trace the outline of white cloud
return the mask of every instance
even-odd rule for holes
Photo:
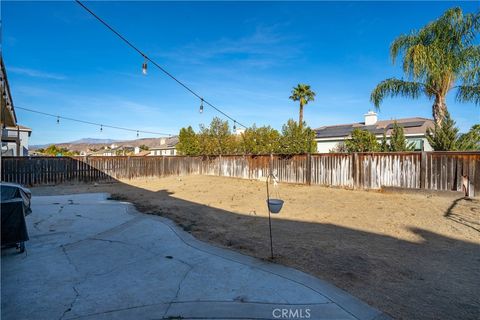
[[[31,77],[49,79],[59,80],[63,80],[66,79],[66,76],[59,74],[51,73],[33,69],[25,68],[14,67],[10,67],[7,71],[10,72]]]
[[[214,41],[207,42],[201,41],[197,41],[187,44],[172,51],[159,53],[158,56],[172,60],[180,63],[193,64],[203,64],[209,61],[221,59],[229,57],[227,62],[230,66],[234,64],[239,64],[244,67],[255,68],[268,68],[280,64],[284,61],[299,57],[301,53],[302,46],[298,39],[284,34],[278,30],[279,26],[274,26],[266,27],[260,26],[251,34],[243,37],[235,38],[224,37]]]

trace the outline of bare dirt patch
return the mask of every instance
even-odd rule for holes
[[[354,191],[319,187],[280,184],[280,195],[285,201],[284,209],[272,222],[276,262],[300,269],[330,282],[398,319],[478,319],[480,312],[480,200],[416,194],[386,194],[378,192]],[[198,238],[260,258],[269,258],[268,224],[265,197],[265,182],[216,177],[190,176],[125,181],[109,185],[68,185],[32,188],[33,195],[48,195],[90,192],[109,192],[114,198],[132,201],[140,211],[169,217]]]

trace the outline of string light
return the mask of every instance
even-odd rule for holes
[[[203,113],[204,108],[203,104],[203,100],[204,101],[202,97],[201,99],[201,103],[199,111],[201,113]]]
[[[137,129],[137,134],[136,135],[138,139],[139,136],[139,131]]]
[[[143,75],[147,75],[147,60],[145,59],[142,65],[142,71]]]
[[[144,64],[146,67],[146,62],[148,61],[181,86],[188,91],[193,95],[202,100],[201,111],[202,113],[203,109],[203,102],[224,116],[232,121],[236,121],[237,124],[245,128],[248,128],[241,123],[237,121],[229,115],[209,102],[205,100],[197,93],[189,87],[174,76],[160,65],[150,58],[121,34],[117,31],[101,18],[86,6],[79,0],[75,0],[77,4],[78,4],[101,23],[118,37],[129,46],[142,56],[143,56],[145,60]]]
[[[132,132],[136,132],[138,136],[139,133],[150,134],[161,136],[166,136],[170,137],[173,134],[167,133],[156,132],[150,131],[139,130],[111,125],[104,124],[88,121],[79,119],[57,115],[52,114],[32,109],[23,107],[16,106],[15,109],[18,109],[33,113],[35,113],[51,117],[57,118],[57,123],[59,123],[61,119],[95,126],[100,127],[100,131],[103,131],[103,127]]]
[[[236,121],[234,121],[233,129],[235,133],[236,131]]]

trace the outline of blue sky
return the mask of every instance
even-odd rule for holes
[[[288,99],[292,87],[299,83],[309,83],[317,94],[316,101],[306,106],[305,118],[310,127],[362,121],[364,113],[373,108],[369,100],[370,92],[380,80],[393,76],[402,77],[400,66],[392,65],[389,55],[389,45],[396,36],[421,27],[453,6],[461,6],[467,13],[480,9],[479,2],[301,2],[151,2],[86,2],[88,6],[164,67],[211,102],[244,124],[270,125],[278,129],[290,118],[298,118],[298,105]],[[176,134],[181,127],[191,125],[197,130],[200,123],[208,124],[217,113],[207,106],[203,114],[198,113],[199,101],[151,65],[147,77],[141,74],[142,57],[122,42],[74,2],[20,2],[2,1],[2,48],[15,105],[90,121],[144,130]],[[97,138],[134,139],[136,134],[106,128],[101,133],[98,128],[66,121],[57,125],[55,119],[17,110],[19,122],[33,129],[31,144],[69,141],[86,137]],[[415,101],[401,98],[385,100],[379,114],[380,120],[416,116],[431,117],[431,102],[425,99]],[[456,104],[452,93],[448,100],[449,109],[461,130],[466,131],[472,125],[480,122],[480,108],[470,104]]]

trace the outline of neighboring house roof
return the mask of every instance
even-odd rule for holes
[[[109,153],[115,152],[115,150],[107,149],[103,149],[101,150],[96,151],[94,152],[90,152],[92,153],[87,152],[88,155],[94,155],[92,156],[99,155],[103,155]]]
[[[18,125],[16,126],[7,126],[2,134],[2,136],[1,140],[5,142],[17,142],[18,136],[17,138],[17,136],[19,132],[26,133],[30,138],[32,130],[32,129],[29,128],[24,126]],[[24,141],[23,145],[28,145],[28,143]],[[19,140],[18,140],[19,143],[21,141]]]
[[[398,125],[404,128],[404,135],[420,135],[426,133],[427,128],[435,126],[433,120],[419,117],[411,117],[413,118],[408,118],[392,120],[384,120],[378,121],[373,125],[366,126],[364,122],[329,126],[325,126],[315,129],[317,139],[326,138],[343,138],[349,136],[354,129],[361,129],[366,130],[377,135],[381,135],[385,132],[387,136],[391,135],[395,120],[398,124]]]
[[[33,130],[30,128],[25,126],[19,125],[16,126],[7,126],[6,129],[9,130],[17,130],[17,126],[20,131],[27,131],[31,132]]]
[[[156,146],[150,147],[150,150],[156,150],[173,149],[175,148],[179,141],[178,135],[173,137],[165,138],[165,139],[164,143],[161,144]]]
[[[146,156],[150,155],[150,150],[143,150],[138,153],[133,155],[136,156]]]

